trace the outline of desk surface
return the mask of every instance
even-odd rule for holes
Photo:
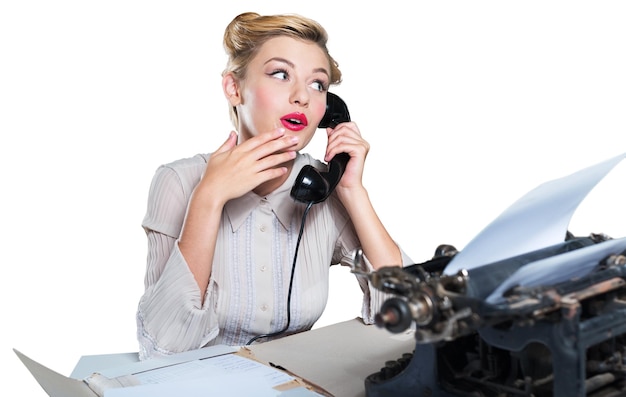
[[[403,334],[393,334],[384,329],[373,326],[364,325],[360,319],[355,319],[256,345],[250,346],[256,357],[264,361],[279,365],[305,379],[321,387],[335,396],[342,397],[358,397],[365,396],[364,380],[367,376],[380,370],[386,361],[399,359],[403,353],[412,352],[415,347],[414,333],[410,331]]]

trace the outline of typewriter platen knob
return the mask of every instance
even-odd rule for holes
[[[405,300],[398,298],[390,298],[383,303],[379,312],[375,317],[375,322],[377,326],[384,327],[389,331],[393,333],[399,333],[404,331],[411,326],[413,319],[409,305]]]

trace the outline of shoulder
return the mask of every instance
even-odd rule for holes
[[[171,170],[176,173],[192,173],[203,172],[209,158],[211,154],[196,154],[195,156],[186,158],[179,159],[159,166],[159,169],[167,169]]]
[[[192,157],[178,160],[159,166],[153,177],[150,188],[146,214],[142,223],[144,228],[160,232],[173,237],[177,237],[181,230],[187,205],[194,188],[199,182],[209,157],[208,155],[197,155]]]
[[[166,185],[170,186],[177,185],[182,189],[185,195],[190,194],[199,181],[205,169],[210,154],[198,154],[192,157],[180,159],[160,165],[157,169],[153,178],[153,187]]]

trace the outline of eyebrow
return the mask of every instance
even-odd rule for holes
[[[292,62],[284,58],[280,57],[273,57],[269,59],[263,64],[267,64],[273,61],[276,61],[284,63],[288,65],[292,68],[295,68],[295,64]],[[313,68],[313,73],[319,73],[317,72],[323,73],[328,76],[330,76],[329,72],[324,68],[315,68],[314,70]]]

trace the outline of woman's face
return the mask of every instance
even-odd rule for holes
[[[239,132],[242,139],[246,139],[279,127],[284,127],[287,135],[295,135],[299,136],[298,151],[310,142],[325,112],[326,104],[326,94],[329,84],[330,65],[325,52],[314,43],[297,40],[286,36],[280,36],[265,42],[247,67],[245,80],[240,83],[240,102],[237,107],[240,122]]]

